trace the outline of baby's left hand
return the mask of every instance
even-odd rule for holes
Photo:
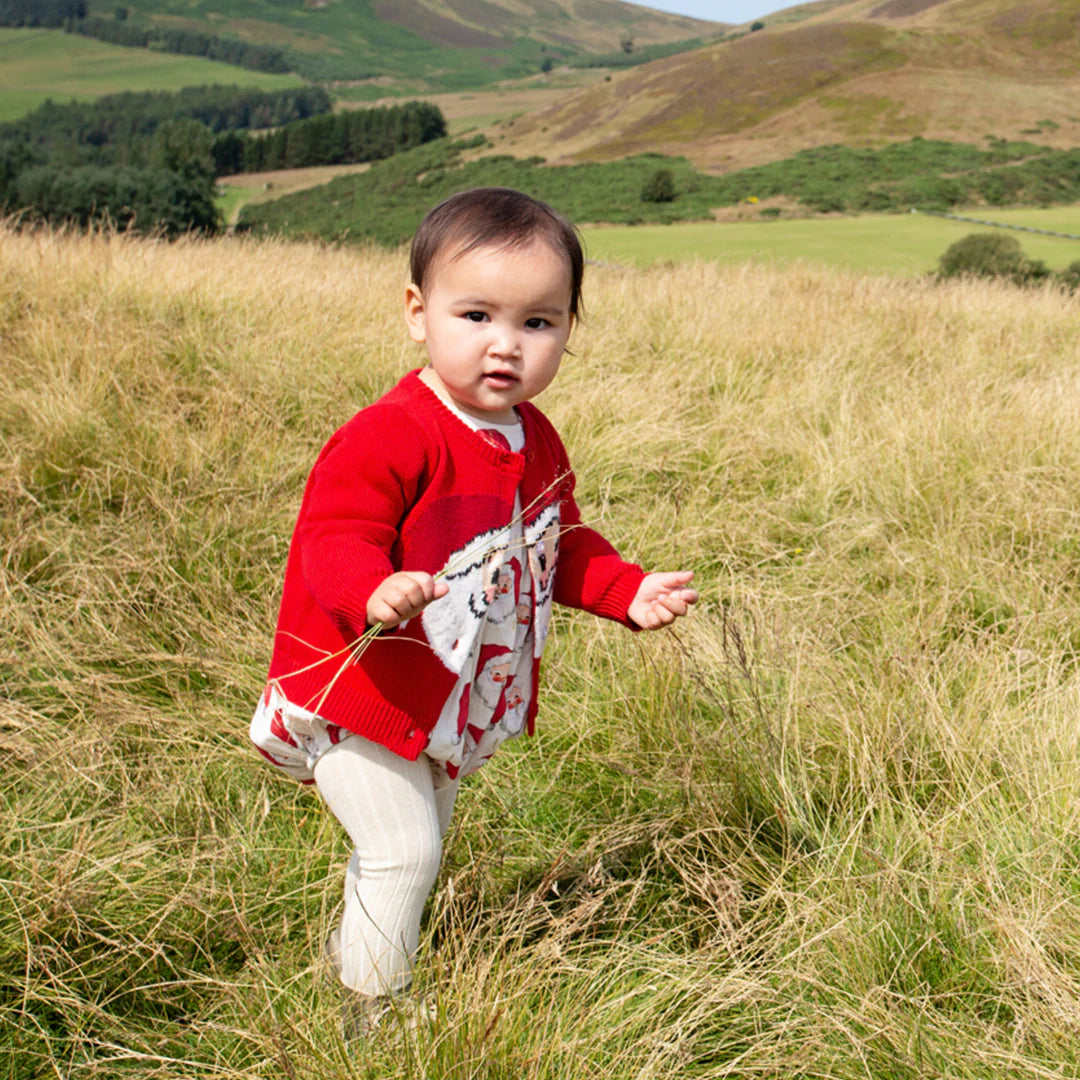
[[[652,630],[669,625],[678,617],[685,615],[698,598],[697,591],[686,587],[693,578],[693,571],[651,573],[644,578],[634,599],[629,606],[627,612],[629,619],[643,629]]]

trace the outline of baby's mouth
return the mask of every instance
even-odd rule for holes
[[[494,386],[504,388],[514,384],[518,381],[517,376],[510,372],[487,372],[483,377],[485,382]]]

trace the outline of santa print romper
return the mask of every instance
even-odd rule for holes
[[[483,580],[487,610],[472,655],[463,667],[455,693],[458,703],[457,715],[442,711],[423,752],[450,781],[461,779],[488,762],[500,744],[523,733],[533,688],[533,594],[529,552],[525,548],[520,499],[516,499],[513,518],[505,533],[505,544],[488,554]],[[270,683],[259,702],[250,730],[251,737],[265,757],[284,772],[304,783],[313,783],[314,765],[326,750],[354,733],[288,700],[276,684]],[[506,451],[520,454],[524,448],[524,433],[517,417],[510,423],[483,422],[443,402],[452,413],[485,440]]]

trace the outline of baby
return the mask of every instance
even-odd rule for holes
[[[534,727],[539,673],[553,601],[584,609],[639,630],[668,626],[697,600],[689,572],[644,573],[580,520],[569,461],[555,429],[531,402],[556,376],[580,308],[584,258],[575,229],[552,208],[512,189],[484,188],[456,194],[430,211],[414,236],[404,314],[410,337],[426,347],[428,363],[337,430],[320,453],[306,487],[289,554],[268,684],[252,722],[251,735],[266,758],[297,779],[314,784],[355,845],[346,876],[343,918],[328,940],[328,951],[365,1024],[410,983],[424,903],[434,883],[459,782],[491,757],[500,743]]]

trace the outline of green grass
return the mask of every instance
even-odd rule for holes
[[[91,100],[102,95],[126,91],[177,90],[187,86],[210,84],[234,84],[271,90],[301,85],[302,81],[294,75],[272,75],[192,57],[168,55],[149,50],[118,47],[56,30],[0,28],[0,122],[18,119],[45,101]]]
[[[936,270],[938,260],[949,245],[972,232],[987,231],[987,227],[922,215],[902,214],[748,222],[589,227],[583,230],[590,259],[648,265],[660,260],[708,259],[728,263],[749,260],[771,263],[805,260],[833,267],[878,274],[909,276]],[[1080,235],[1080,207],[1006,211],[970,210],[973,217]],[[1080,258],[1080,242],[1016,232],[1025,253],[1059,271]]]
[[[982,207],[955,211],[958,215],[1022,226],[1067,233],[1080,236],[1080,206],[1068,206],[1003,210]]]
[[[254,196],[263,190],[261,186],[218,185],[215,202],[223,221],[227,224],[234,224],[240,208]]]

